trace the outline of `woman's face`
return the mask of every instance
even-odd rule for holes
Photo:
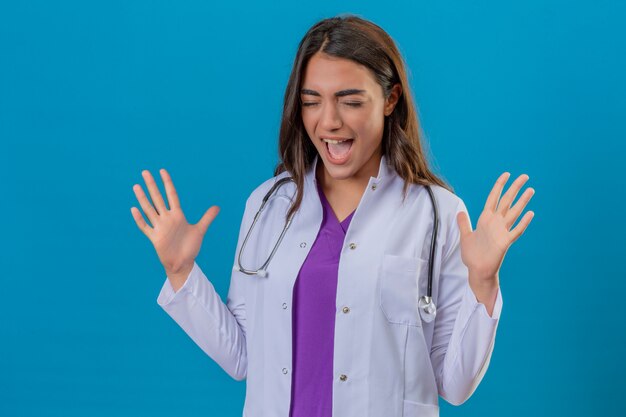
[[[384,128],[384,116],[391,114],[401,93],[400,84],[395,85],[388,99],[383,98],[383,91],[368,68],[348,59],[333,57],[319,52],[311,57],[305,69],[301,93],[303,123],[308,135],[322,159],[326,170],[326,175],[338,180],[352,178],[369,181],[369,177],[377,177],[382,151],[382,139]],[[342,144],[328,144],[322,139],[347,140]]]

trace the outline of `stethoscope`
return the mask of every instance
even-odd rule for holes
[[[284,184],[288,182],[295,182],[292,177],[284,177],[276,182],[265,195],[241,246],[237,260],[237,264],[234,269],[248,275],[258,275],[264,277],[268,275],[267,268],[278,247],[291,224],[294,213],[289,216],[281,233],[269,256],[263,265],[258,270],[249,270],[242,267],[242,255],[247,242],[252,231],[258,219],[265,208],[267,203],[274,192]],[[436,314],[436,306],[432,299],[432,276],[439,219],[438,218],[438,209],[436,199],[430,187],[427,184],[425,187],[429,194],[433,206],[434,220],[429,259],[429,268],[428,277],[427,294],[420,297],[418,301],[418,307],[422,320],[428,323],[434,321]]]

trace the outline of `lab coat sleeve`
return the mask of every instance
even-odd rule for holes
[[[478,302],[469,285],[468,270],[461,258],[460,234],[455,215],[462,210],[469,216],[464,201],[460,200],[451,218],[447,219],[449,226],[442,252],[442,261],[439,282],[437,313],[434,326],[431,358],[440,396],[453,405],[460,405],[471,396],[482,379],[488,367],[494,346],[496,332],[502,307],[502,296],[499,288],[492,316],[490,317],[484,304]]]
[[[203,273],[198,264],[194,262],[193,268],[182,287],[176,293],[167,278],[157,298],[157,302],[167,313],[187,334],[197,345],[233,378],[239,381],[245,379],[247,374],[246,317],[246,312],[244,294],[244,277],[243,273],[233,270],[231,275],[230,286],[225,305],[215,290],[212,284]],[[250,223],[249,198],[248,200],[240,228],[236,252],[238,254],[244,235],[247,231]]]

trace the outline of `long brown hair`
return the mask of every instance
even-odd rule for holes
[[[431,185],[437,184],[453,192],[452,188],[430,171],[423,149],[417,112],[411,95],[403,60],[392,38],[381,28],[373,23],[353,14],[343,14],[322,20],[311,27],[300,42],[284,96],[284,104],[279,137],[279,153],[280,161],[273,172],[275,176],[287,170],[293,178],[297,186],[296,198],[288,212],[287,217],[299,209],[303,196],[303,185],[306,172],[313,162],[317,151],[306,131],[302,120],[300,93],[303,72],[310,58],[319,51],[332,56],[349,59],[370,69],[377,81],[382,87],[386,99],[395,83],[401,83],[402,93],[392,113],[386,116],[382,142],[382,152],[400,177],[405,180],[403,192],[405,198],[409,184]]]

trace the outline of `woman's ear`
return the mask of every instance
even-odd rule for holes
[[[393,111],[402,94],[402,89],[401,84],[397,83],[393,86],[390,94],[385,101],[385,107],[384,112],[385,116],[389,116]]]

